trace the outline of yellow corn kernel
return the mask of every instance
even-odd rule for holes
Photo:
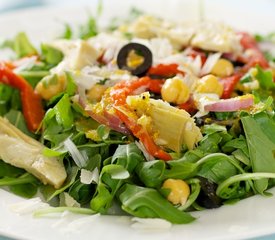
[[[190,91],[188,87],[181,79],[175,78],[170,78],[172,79],[167,79],[162,87],[161,91],[162,99],[167,102],[172,103],[180,104],[184,103],[188,100],[190,95]]]
[[[190,188],[188,184],[184,181],[180,179],[168,179],[166,180],[165,180],[162,186],[163,189],[169,189],[170,191],[169,195],[167,197],[168,201],[169,201],[174,204],[179,204],[184,205],[186,202],[190,194]]]
[[[54,74],[56,75],[51,75],[44,78],[38,83],[35,89],[35,92],[39,94],[43,99],[48,100],[59,93],[61,93],[65,88],[67,84],[67,81],[65,76],[63,75],[58,76],[58,75]]]
[[[197,89],[196,87],[196,92],[201,93],[213,93],[218,95],[221,96],[223,92],[223,87],[219,82],[217,78],[213,75],[207,75],[203,77],[198,81]]]
[[[233,64],[229,61],[225,59],[221,58],[222,59],[219,59],[213,67],[211,71],[211,73],[219,77],[226,77],[232,75],[234,71],[234,68]]]
[[[87,97],[90,101],[95,102],[99,102],[101,99],[103,95],[107,88],[107,86],[98,84],[96,84],[90,89],[89,90],[87,94]]]

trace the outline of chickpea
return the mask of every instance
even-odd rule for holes
[[[179,179],[166,179],[162,186],[163,189],[169,189],[171,190],[168,196],[167,197],[168,201],[169,201],[174,204],[179,204],[184,205],[186,202],[190,194],[190,188],[188,184],[184,181]]]
[[[199,80],[197,85],[196,92],[201,93],[214,93],[220,96],[222,95],[223,91],[223,87],[219,82],[217,78],[213,75],[206,75]]]
[[[63,75],[57,76],[59,75],[53,74],[55,75],[51,75],[47,76],[40,81],[37,85],[35,89],[35,90],[43,99],[48,100],[59,93],[60,93],[65,89],[67,82],[66,77]]]
[[[213,67],[211,71],[211,73],[219,77],[226,77],[232,75],[234,71],[234,68],[233,64],[229,61],[225,59],[221,58],[222,59],[219,59]]]
[[[90,89],[89,90],[87,94],[87,97],[90,101],[95,102],[99,102],[101,99],[103,95],[107,88],[105,85],[96,84]]]
[[[163,100],[168,102],[171,103],[181,104],[187,102],[190,96],[190,91],[186,84],[180,79],[176,78],[170,78],[172,79],[167,79],[162,87],[161,91],[161,95]]]

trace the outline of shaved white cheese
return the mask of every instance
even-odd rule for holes
[[[68,211],[64,211],[61,215],[59,220],[52,224],[52,227],[55,228],[59,229],[62,233],[67,233],[80,232],[85,230],[85,228],[90,228],[92,224],[100,215],[101,214],[97,214],[89,216],[80,216],[82,215],[72,213]]]
[[[21,214],[30,214],[37,210],[44,208],[48,208],[49,206],[49,204],[42,202],[42,200],[38,197],[30,199],[27,200],[24,200],[20,202],[12,204],[9,205],[9,209],[16,213]]]
[[[216,53],[214,54],[210,54],[207,58],[206,62],[204,64],[202,69],[201,70],[200,75],[202,75],[202,76],[207,74],[210,73],[214,66],[217,62],[221,56],[223,54],[221,53]]]
[[[86,165],[88,158],[86,154],[86,156],[79,151],[76,146],[70,138],[67,138],[64,142],[64,146],[68,152],[69,152],[77,166],[81,168],[86,166]]]
[[[95,220],[99,217],[100,217],[100,213],[89,216],[81,217],[75,220],[74,220],[68,224],[68,229],[70,229],[70,231],[74,232],[78,230],[79,231],[81,231],[81,228],[87,227],[90,228],[90,227]]]
[[[236,53],[240,52],[242,48],[240,44],[239,37],[233,29],[226,25],[221,23],[215,22],[204,22],[200,24],[196,30],[195,34],[191,41],[191,46],[196,47],[206,50],[227,53],[231,52]]]
[[[14,71],[12,72],[18,73],[24,70],[28,70],[32,68],[37,60],[37,56],[33,56],[29,57],[26,57],[21,59],[17,61],[15,61],[16,65],[16,68],[12,70]]]
[[[86,41],[82,40],[67,40],[61,39],[63,40],[56,40],[47,44],[54,47],[61,51],[64,55],[64,59],[54,68],[53,68],[49,71],[53,74],[58,74],[58,75],[62,74],[66,71],[72,71],[76,70],[78,71],[85,67],[86,66],[92,66],[96,63],[97,59],[99,56],[99,54],[96,49],[92,46]]]
[[[101,33],[96,36],[91,38],[88,40],[89,44],[93,46],[100,54],[100,55],[103,54],[103,61],[107,63],[111,61],[116,58],[118,53],[122,46],[126,44],[127,40],[124,39],[120,36],[116,34],[105,33]]]
[[[85,169],[81,169],[80,180],[81,183],[85,184],[89,184],[94,183],[98,184],[99,178],[99,171],[97,167],[92,171],[90,171]]]
[[[135,217],[131,219],[134,223],[130,226],[135,229],[150,230],[169,230],[172,226],[172,224],[166,220],[158,218],[141,218]]]
[[[66,192],[62,192],[59,196],[60,200],[60,206],[75,207],[80,207],[80,204],[71,196]]]
[[[141,150],[144,156],[147,161],[151,161],[155,159],[146,149],[141,141],[135,141],[136,146]]]
[[[197,78],[194,74],[190,73],[186,73],[184,77],[183,76],[183,81],[187,86],[190,91],[190,92],[194,92],[195,89],[197,85],[198,80],[198,76]]]
[[[164,38],[154,38],[150,40],[150,48],[152,52],[153,56],[153,64],[158,64],[159,61],[161,61],[161,59],[165,58],[173,54],[173,48],[169,40]]]
[[[116,67],[102,66],[104,67],[92,66],[87,66],[80,71],[75,71],[71,72],[72,75],[78,86],[85,89],[90,89],[96,84],[105,79],[108,79],[105,83],[104,85],[110,87],[108,86],[112,86],[121,81],[126,81],[133,80],[137,78],[136,76],[132,76],[129,72],[125,70],[121,70]]]

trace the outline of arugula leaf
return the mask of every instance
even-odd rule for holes
[[[78,36],[82,39],[87,39],[96,36],[98,33],[98,29],[96,20],[93,16],[89,16],[88,20],[86,24],[80,26],[80,36]]]
[[[71,103],[68,94],[64,94],[64,95],[56,105],[54,108],[54,110],[56,118],[58,124],[64,127],[65,131],[67,129],[69,129],[73,126],[74,120],[73,114],[71,108]]]
[[[242,135],[238,138],[236,138],[225,143],[226,144],[222,146],[222,151],[226,153],[232,153],[235,149],[239,149],[243,151],[244,154],[248,157],[249,157],[248,147],[247,146],[246,139]]]
[[[246,137],[247,141],[252,168],[253,172],[260,172],[275,173],[275,154],[274,156],[275,148],[275,124],[274,120],[265,113],[261,111],[261,113],[251,116],[242,117],[241,119]],[[267,189],[268,185],[268,179],[263,179],[255,181],[255,186],[257,191],[261,194]]]
[[[9,187],[9,190],[15,194],[21,196],[21,197],[30,198],[34,196],[37,192],[38,188],[37,186],[31,183],[25,183],[27,184],[14,185]]]
[[[191,215],[183,211],[181,211],[176,208],[161,195],[157,190],[150,188],[145,188],[134,185],[127,184],[120,190],[119,197],[122,204],[122,209],[133,216],[145,218],[162,218],[176,224],[182,224],[191,222],[195,219]]]
[[[25,174],[25,170],[24,170],[20,168],[15,167],[9,164],[4,162],[5,161],[0,160],[0,178],[5,177],[17,177],[23,174],[24,172]]]
[[[43,58],[45,62],[54,66],[58,64],[58,63],[62,61],[63,57],[63,53],[59,50],[53,47],[46,44],[42,44],[41,46],[42,56],[42,60]]]
[[[41,187],[41,191],[46,200],[46,201],[50,201],[52,199],[56,196],[63,192],[71,186],[75,181],[79,170],[78,167],[74,166],[67,170],[67,173],[68,175],[66,180],[62,187],[60,189],[56,189],[53,187],[49,185],[43,186]]]
[[[234,165],[229,161],[228,160],[228,156],[217,156],[213,155],[212,159],[209,158],[208,161],[203,164],[197,174],[197,175],[208,179],[213,182],[218,184],[230,177],[236,175],[238,172]]]
[[[27,36],[24,32],[21,32],[17,34],[14,40],[14,50],[19,58],[26,56],[34,55],[38,54],[36,49],[34,47],[30,42]]]
[[[37,183],[37,179],[32,175],[29,173],[25,173],[19,177],[4,177],[0,179],[0,186],[10,186],[23,184],[30,183]]]
[[[275,88],[275,83],[273,81],[273,77],[272,72],[268,70],[264,71],[261,67],[258,66],[256,67],[258,71],[256,77],[259,83],[261,88],[265,90],[270,90]]]
[[[63,33],[60,37],[60,38],[65,39],[72,39],[73,37],[73,32],[71,26],[67,23],[63,25],[65,26],[65,28]]]
[[[5,119],[6,117],[9,121],[11,123],[16,127],[22,131],[24,133],[33,138],[35,138],[35,135],[31,132],[28,129],[26,124],[25,119],[23,115],[20,111],[17,111],[12,109],[6,114],[5,115]]]
[[[91,199],[93,195],[94,187],[91,185],[81,183],[79,179],[75,181],[72,186],[70,186],[68,193],[78,202],[82,205],[88,203]]]
[[[111,164],[109,164],[103,167],[100,174],[99,181],[96,191],[95,195],[90,203],[91,209],[98,212],[105,213],[111,206],[113,200],[117,192],[124,182],[128,180],[124,179],[114,179],[114,174],[117,174],[119,170],[119,172],[128,171],[130,175],[134,170],[139,162],[144,160],[142,156],[140,151],[134,143],[126,145],[119,145],[114,154],[111,160]]]

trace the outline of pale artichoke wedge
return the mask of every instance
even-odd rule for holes
[[[56,158],[52,157],[45,157],[42,153],[43,149],[45,148],[42,144],[26,135],[10,123],[5,118],[0,117],[0,158],[5,162],[17,167],[24,169],[38,178],[44,184],[48,184],[52,185],[56,188],[60,188],[64,182],[67,176],[64,166]]]
[[[155,142],[159,145],[161,145],[177,152],[181,151],[183,145],[186,145],[188,149],[193,149],[198,141],[202,139],[202,135],[199,128],[195,124],[194,120],[189,113],[183,110],[178,109],[172,106],[168,103],[161,100],[157,100],[151,99],[149,94],[150,93],[146,92],[142,94],[134,96],[127,96],[127,103],[137,114],[140,120],[146,118],[147,125],[147,129],[152,129],[151,133],[153,136]]]

